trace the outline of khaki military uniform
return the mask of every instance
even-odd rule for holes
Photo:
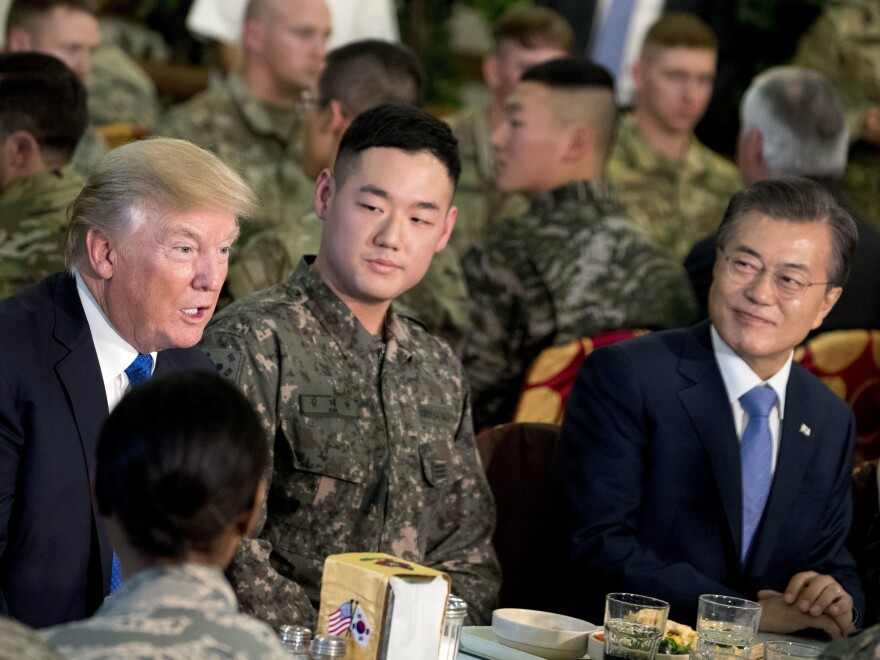
[[[521,382],[529,365],[544,348],[608,331],[625,328],[665,328],[685,325],[696,319],[696,302],[683,267],[669,258],[625,218],[608,183],[575,182],[546,193],[533,201],[527,213],[508,224],[505,232],[494,234],[464,256],[463,268],[472,296],[471,328],[459,351],[473,392],[475,425],[478,430],[511,420]]]
[[[301,118],[299,110],[275,108],[263,103],[252,94],[241,77],[231,74],[221,86],[202,93],[185,103],[172,109],[161,119],[154,132],[159,135],[185,138],[216,153],[254,187],[260,199],[260,208],[254,216],[243,220],[240,240],[242,244],[260,229],[283,223],[302,216],[312,207],[314,184],[301,169]]]
[[[421,325],[389,309],[382,338],[369,334],[345,305],[302,260],[290,280],[267,289],[223,309],[208,326],[201,344],[224,375],[237,384],[253,403],[272,442],[273,458],[264,524],[257,527],[258,538],[243,544],[229,571],[243,609],[275,625],[313,621],[315,614],[308,603],[318,603],[323,562],[329,554],[357,551],[384,552],[449,573],[454,593],[468,601],[471,623],[488,623],[500,583],[500,571],[491,542],[495,518],[494,503],[474,445],[467,388],[461,366],[447,345],[428,334]]]
[[[234,593],[219,568],[205,564],[188,563],[181,565],[169,565],[143,570],[124,580],[117,591],[89,619],[44,630],[42,635],[54,644],[65,657],[87,657],[94,660],[122,658],[184,658],[198,660],[225,658],[264,658],[282,660],[286,657],[274,632],[266,624],[239,613]]]
[[[151,130],[156,123],[159,113],[159,104],[155,85],[146,73],[118,46],[103,42],[96,51],[92,61],[92,69],[86,81],[88,93],[88,113],[90,125],[98,125],[120,123],[131,123]]]
[[[480,239],[496,221],[516,217],[525,211],[528,205],[526,198],[519,194],[502,192],[497,186],[490,139],[491,131],[489,124],[489,106],[487,101],[464,109],[447,120],[458,141],[462,170],[454,201],[459,210],[456,226],[449,243],[461,256]]]
[[[740,175],[734,165],[705,146],[692,136],[684,159],[679,162],[669,160],[650,146],[632,118],[629,114],[621,120],[617,139],[607,166],[607,179],[613,183],[628,216],[660,246],[678,261],[683,260],[696,241],[710,234],[719,226],[731,196],[742,187]]]
[[[38,660],[61,660],[62,656],[46,642],[42,640],[37,632],[18,622],[0,615],[0,658],[11,660],[15,659]]]
[[[56,272],[64,269],[63,245],[67,222],[67,208],[83,188],[83,180],[70,164],[55,171],[36,174],[13,182],[0,193],[0,298],[8,297]]]
[[[109,152],[109,146],[106,140],[96,128],[92,126],[87,126],[74,152],[71,162],[74,168],[81,177],[86,178],[96,164],[105,154]]]
[[[833,0],[827,4],[822,13],[799,42],[793,64],[817,70],[826,75],[839,91],[847,109],[847,122],[852,140],[857,139],[868,107],[880,106],[880,3],[876,0]],[[866,215],[868,220],[876,225],[880,225],[880,147],[863,142],[856,142],[851,149],[847,169],[841,184],[842,189]]]
[[[323,223],[314,210],[302,218],[299,223],[281,225],[263,230],[238,252],[229,269],[227,284],[232,299],[239,299],[251,293],[286,280],[293,272],[303,255],[316,255],[320,242]],[[420,320],[431,332],[453,343],[459,340],[468,321],[469,301],[467,288],[458,258],[453,248],[449,246],[435,255],[425,276],[415,287],[400,296],[396,301],[398,308]]]

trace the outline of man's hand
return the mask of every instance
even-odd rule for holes
[[[865,113],[862,123],[860,132],[858,137],[863,140],[875,145],[880,145],[880,107],[875,106],[869,108]]]
[[[812,571],[807,571],[793,575],[784,593],[780,594],[773,590],[763,590],[758,593],[759,600],[773,596],[781,596],[786,604],[811,617],[828,616],[833,618],[841,632],[846,635],[853,631],[853,602],[851,597],[833,577]]]
[[[827,615],[813,616],[802,612],[793,605],[786,603],[783,594],[770,590],[765,590],[759,593],[759,601],[762,606],[762,613],[759,625],[759,630],[765,632],[787,634],[810,628],[823,630],[833,638],[841,637],[845,634],[835,619]],[[760,594],[774,594],[762,598]]]

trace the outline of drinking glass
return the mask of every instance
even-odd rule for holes
[[[786,641],[769,641],[764,643],[764,660],[797,660],[821,657],[823,653],[823,649],[815,646],[801,643]]]
[[[701,595],[699,599],[697,625],[697,642],[695,651],[703,658],[718,658],[730,656],[748,656],[750,648],[758,629],[762,609],[759,603],[739,598],[722,595]]]
[[[669,610],[669,603],[661,600],[641,595],[625,593],[611,593],[606,596],[606,604],[604,624],[605,644],[605,660],[623,659],[632,660],[651,660],[654,656],[665,629]]]

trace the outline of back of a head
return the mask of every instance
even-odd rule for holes
[[[420,109],[398,104],[385,104],[368,110],[358,115],[342,136],[334,167],[334,175],[338,182],[344,181],[351,168],[355,167],[361,153],[372,148],[394,148],[408,153],[429,152],[444,165],[454,188],[457,184],[461,170],[457,141],[446,123]]]
[[[324,67],[318,83],[319,100],[325,107],[332,99],[340,102],[347,117],[352,118],[364,111],[382,104],[392,103],[416,106],[421,105],[424,82],[424,75],[418,59],[408,47],[379,40],[364,40],[351,43],[334,50],[327,55]]]
[[[604,67],[584,58],[578,57],[567,57],[548,61],[526,70],[523,75],[521,81],[539,83],[560,94],[559,102],[554,104],[554,112],[558,119],[566,123],[576,121],[587,121],[595,133],[597,154],[603,155],[608,153],[614,136],[617,112],[614,96],[614,81],[612,75]]]
[[[97,10],[94,0],[12,0],[8,11],[6,26],[7,34],[13,28],[22,28],[32,33],[39,29],[39,21],[56,7],[63,7],[84,12],[97,17]]]
[[[844,105],[834,87],[823,74],[803,67],[783,66],[769,69],[755,78],[743,98],[741,105],[741,122],[743,131],[758,129],[762,138],[762,155],[767,167],[773,176],[789,175],[819,177],[840,177],[845,170],[849,140]]]
[[[701,50],[710,50],[716,53],[718,48],[716,36],[709,25],[694,14],[682,12],[670,12],[665,14],[650,27],[644,39],[640,56],[643,61],[653,61],[665,50],[673,48],[683,48]]]
[[[493,49],[497,50],[498,46],[505,41],[511,41],[524,48],[531,49],[552,47],[571,53],[574,38],[571,26],[560,14],[546,7],[515,5],[506,11],[494,24],[492,30]]]
[[[66,263],[71,272],[77,272],[87,264],[86,235],[90,229],[96,229],[119,241],[138,227],[150,213],[179,213],[198,210],[232,214],[237,217],[250,215],[256,207],[256,196],[248,184],[216,155],[187,141],[168,138],[153,138],[126,144],[107,153],[92,170],[83,189],[71,206],[65,249]]]
[[[87,125],[87,93],[79,78],[61,61],[51,56],[33,52],[0,54],[0,137],[5,137],[17,131],[25,131],[33,136],[40,148],[46,161],[57,161],[63,164],[69,161]]]
[[[103,515],[116,517],[132,547],[148,557],[185,558],[188,551],[210,553],[216,540],[240,514],[253,508],[260,480],[268,461],[268,444],[258,418],[248,402],[235,386],[217,375],[193,372],[151,379],[128,394],[113,411],[104,426],[98,442],[95,493],[98,507]]]

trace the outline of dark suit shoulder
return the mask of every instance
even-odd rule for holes
[[[156,369],[164,373],[188,371],[204,371],[214,373],[218,372],[216,366],[204,352],[197,346],[186,348],[171,348],[160,351],[158,355]]]

